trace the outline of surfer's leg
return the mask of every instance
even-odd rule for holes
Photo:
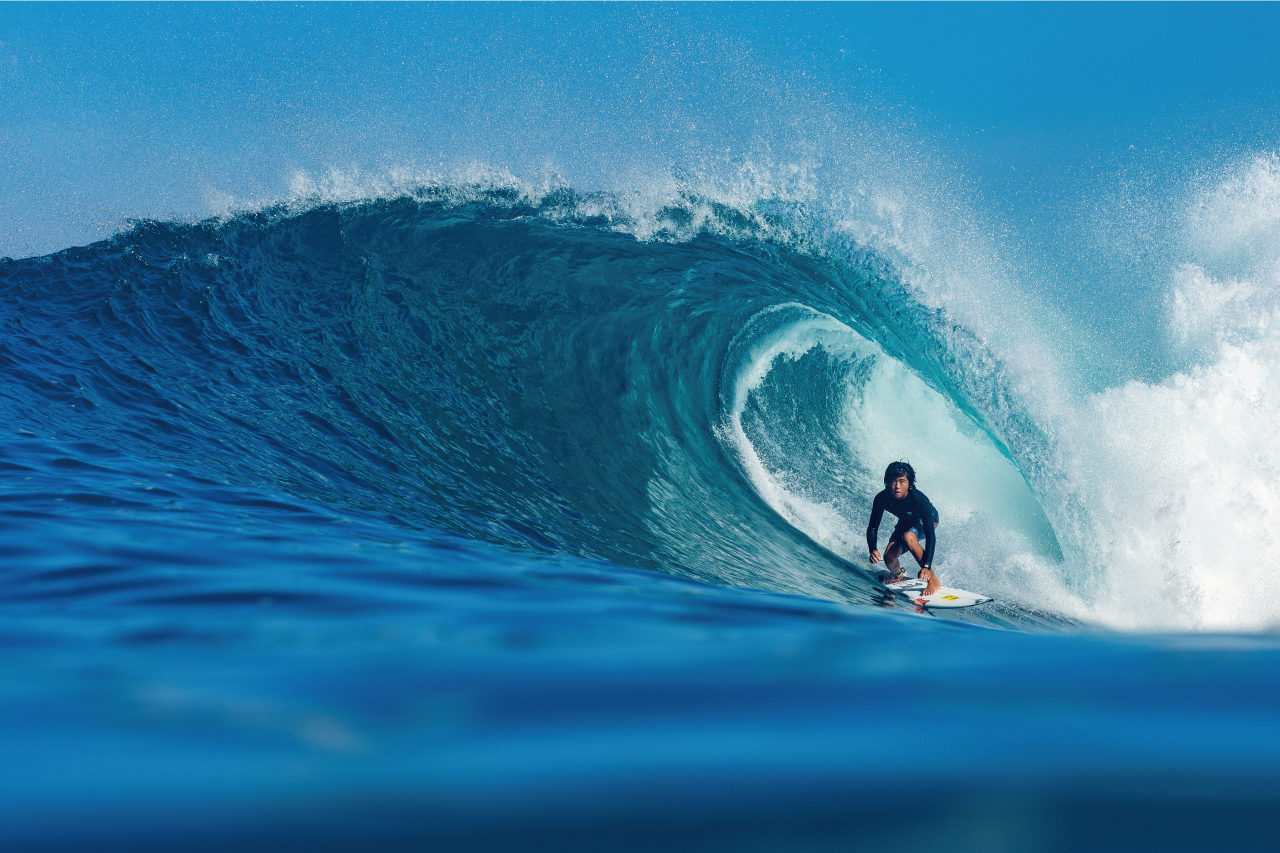
[[[923,565],[924,550],[915,531],[910,529],[903,536],[903,542],[906,548],[915,558],[918,564]]]
[[[904,533],[903,540],[921,568],[917,578],[926,578],[927,584],[923,592],[925,596],[935,593],[940,587],[940,582],[932,569],[925,570],[923,562],[924,549],[919,540],[918,529],[913,529]]]
[[[899,563],[899,557],[903,551],[902,543],[896,540],[891,540],[886,548],[883,556],[886,567],[889,569],[891,576],[898,577],[903,576],[903,570]]]

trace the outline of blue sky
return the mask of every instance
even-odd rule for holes
[[[214,197],[267,198],[283,195],[297,170],[447,165],[475,159],[523,173],[551,165],[582,187],[610,182],[624,166],[661,170],[713,151],[725,158],[802,135],[820,118],[885,130],[965,176],[979,200],[1051,255],[1068,250],[1052,244],[1063,207],[1121,170],[1174,175],[1241,151],[1277,148],[1280,78],[1275,47],[1280,7],[1274,4],[875,4],[823,5],[294,5],[0,4],[0,142],[8,152],[0,176],[0,254],[43,252],[106,235],[126,216],[204,215]]]
[[[1216,120],[1246,121],[1250,107],[1280,104],[1280,70],[1273,45],[1280,30],[1280,13],[1271,4],[1134,4],[916,4],[881,8],[861,46],[907,96],[932,114],[929,121],[969,129],[992,127],[1105,139],[1115,132],[1143,132],[1161,124],[1189,121],[1203,131]],[[865,10],[836,10],[854,32]]]

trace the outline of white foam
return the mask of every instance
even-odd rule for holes
[[[476,162],[457,167],[433,169],[411,165],[402,165],[379,170],[368,170],[355,165],[346,168],[330,167],[319,174],[297,169],[290,175],[286,194],[255,197],[241,197],[220,191],[208,190],[204,197],[205,213],[213,218],[225,219],[237,215],[277,207],[296,213],[321,205],[421,197],[425,192],[445,190],[461,204],[493,190],[515,190],[519,198],[535,202],[549,191],[563,185],[554,171],[543,174],[540,180],[524,180],[502,168]]]
[[[1280,627],[1280,597],[1270,594],[1280,561],[1280,158],[1264,155],[1234,168],[1219,183],[1189,201],[1183,237],[1188,259],[1169,272],[1168,334],[1170,349],[1192,359],[1193,365],[1158,383],[1134,382],[1094,395],[1055,423],[1063,448],[1062,470],[1090,510],[1078,535],[1085,548],[1079,559],[1095,575],[1094,616],[1110,625],[1138,629],[1262,630]]]
[[[1239,346],[1223,345],[1216,363],[1179,374],[1160,384],[1131,383],[1095,396],[1063,431],[1070,462],[1091,512],[1092,530],[1082,533],[1080,540],[1093,545],[1082,558],[1103,568],[1096,603],[1096,617],[1110,624],[1128,628],[1261,629],[1280,623],[1280,598],[1266,593],[1280,565],[1280,490],[1280,342],[1268,341]]]

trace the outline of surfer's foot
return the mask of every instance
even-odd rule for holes
[[[901,581],[906,579],[905,569],[895,574],[894,573],[890,573],[884,582],[887,583],[892,583]]]

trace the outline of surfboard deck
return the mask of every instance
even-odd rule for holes
[[[906,598],[916,605],[927,608],[942,609],[969,607],[992,601],[989,597],[959,589],[943,586],[935,593],[927,597],[920,595],[927,585],[925,580],[914,578],[883,584],[887,589]]]

